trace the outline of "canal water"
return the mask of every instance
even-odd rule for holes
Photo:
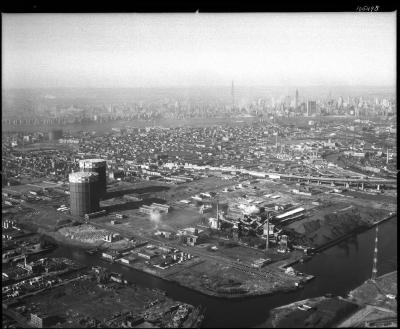
[[[111,264],[87,253],[77,248],[60,246],[49,255],[53,257],[68,257],[88,266],[98,265],[106,267],[113,271],[117,271],[123,274],[129,281],[143,286],[165,290],[171,298],[194,305],[202,305],[206,307],[206,315],[202,327],[248,327],[260,325],[268,318],[270,309],[302,299],[319,296],[329,293],[344,296],[351,290],[360,285],[371,276],[375,233],[375,229],[371,229],[346,240],[335,246],[316,255],[308,262],[295,266],[296,270],[313,275],[317,277],[302,289],[293,292],[261,297],[247,298],[238,300],[220,299],[206,296],[173,283],[165,281],[139,271],[133,270],[118,264]],[[379,225],[378,260],[378,276],[396,270],[397,270],[397,217]]]

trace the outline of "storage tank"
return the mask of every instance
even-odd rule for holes
[[[51,130],[49,133],[49,139],[50,141],[54,141],[62,138],[63,134],[63,131],[61,130]]]
[[[91,213],[99,210],[98,176],[99,177],[98,173],[92,172],[78,172],[69,174],[70,194],[70,210],[72,215],[81,217],[88,213]]]
[[[80,171],[85,172],[94,172],[98,173],[99,177],[98,178],[98,185],[99,197],[101,198],[105,196],[106,192],[107,185],[106,176],[106,160],[100,159],[83,159],[85,160],[80,160],[79,163]]]

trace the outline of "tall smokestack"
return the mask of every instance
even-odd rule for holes
[[[389,160],[389,152],[387,147],[387,155],[386,164],[388,164]]]
[[[220,229],[220,225],[219,212],[219,200],[217,200],[217,228]]]
[[[266,246],[266,253],[268,253],[269,247],[269,214],[268,212],[267,219],[267,231]]]

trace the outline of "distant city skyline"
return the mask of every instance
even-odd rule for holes
[[[224,86],[230,86],[233,80],[235,86],[282,86],[290,88],[313,86],[396,86],[396,12],[390,13],[338,13],[266,14],[2,14],[2,76],[3,88],[108,88]]]

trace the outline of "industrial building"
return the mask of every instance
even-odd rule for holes
[[[151,207],[157,210],[161,213],[168,213],[170,209],[170,206],[166,204],[152,203]]]
[[[276,216],[275,217],[276,220],[279,220],[279,224],[285,224],[285,225],[289,224],[294,221],[298,220],[304,217],[305,213],[305,209],[301,207],[300,207],[293,209]]]
[[[94,172],[98,174],[98,181],[97,186],[100,198],[104,197],[106,193],[107,185],[106,166],[107,168],[106,160],[100,159],[85,159],[79,161],[79,167],[82,172]]]
[[[98,174],[94,172],[78,172],[69,174],[70,194],[70,210],[72,215],[82,217],[86,214],[90,214],[99,210],[99,202],[98,179]]]
[[[139,208],[139,212],[147,214],[151,214],[153,212],[164,213],[168,213],[170,209],[170,206],[165,204],[153,203],[149,206],[147,205],[143,205]]]
[[[50,131],[48,137],[49,135],[49,140],[52,141],[58,140],[62,138],[63,136],[63,131],[59,129],[57,130],[52,130]]]
[[[150,214],[155,210],[150,206],[146,205],[142,205],[139,209],[139,212],[142,213],[146,214]]]

